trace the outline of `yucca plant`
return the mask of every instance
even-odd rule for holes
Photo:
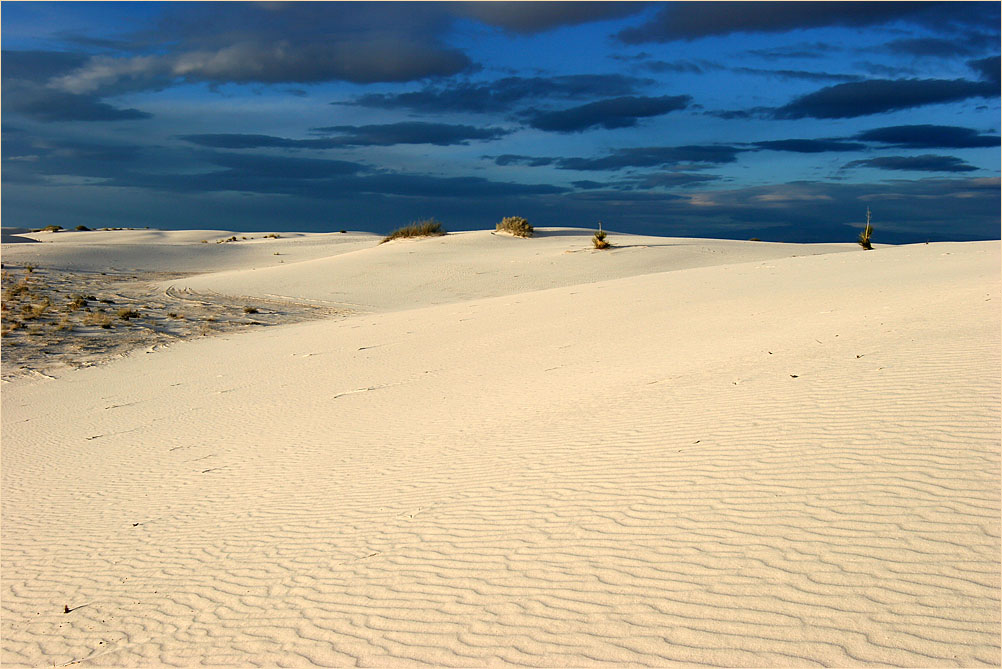
[[[610,247],[610,243],[606,239],[606,233],[602,229],[602,224],[600,220],[598,223],[599,230],[593,235],[592,242],[596,249],[606,249]]]
[[[872,246],[870,240],[873,230],[870,220],[871,220],[871,213],[869,208],[867,208],[866,219],[866,224],[864,229],[860,234],[858,240],[859,245],[863,247],[866,250],[871,250]]]

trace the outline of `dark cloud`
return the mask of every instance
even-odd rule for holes
[[[644,147],[617,149],[606,156],[597,158],[563,158],[556,161],[559,169],[584,171],[607,170],[613,171],[631,167],[655,167],[685,164],[691,165],[732,163],[736,161],[737,154],[745,150],[739,147],[719,145],[691,145],[675,147]]]
[[[854,137],[858,140],[888,144],[896,148],[963,148],[996,147],[1000,146],[1000,137],[980,134],[977,130],[962,127],[937,125],[900,125],[873,129],[859,133]]]
[[[661,172],[663,173],[648,174],[635,180],[636,187],[645,189],[656,188],[674,188],[711,182],[720,180],[721,177],[715,175],[699,174],[680,172]]]
[[[783,69],[779,70],[759,68],[743,67],[735,67],[730,69],[737,73],[758,75],[774,77],[785,79],[791,79],[815,81],[842,81],[844,82],[860,80],[861,76],[848,74]]]
[[[509,77],[486,83],[460,83],[447,86],[428,86],[419,91],[397,94],[367,94],[347,103],[336,103],[388,109],[405,109],[427,113],[458,112],[484,112],[509,110],[512,106],[527,100],[552,99],[573,99],[629,95],[644,86],[654,84],[654,80],[613,74],[603,75],[569,75],[550,77]]]
[[[772,47],[761,49],[753,49],[745,52],[749,55],[769,60],[807,59],[820,58],[842,49],[829,43],[819,42],[802,43]]]
[[[907,157],[903,156],[893,156],[853,161],[847,164],[845,168],[868,167],[885,170],[945,172],[963,172],[976,171],[977,168],[956,157],[927,154],[925,155]]]
[[[963,40],[938,38],[934,37],[912,38],[904,38],[891,41],[883,47],[892,53],[913,56],[927,56],[943,58],[974,55],[982,51],[984,45],[977,43],[982,41],[972,35]]]
[[[779,140],[755,142],[754,146],[767,150],[802,153],[842,152],[863,150],[867,147],[863,144],[838,140],[814,139],[790,139],[788,140]]]
[[[3,107],[5,111],[17,113],[38,121],[48,122],[65,121],[118,121],[137,120],[151,118],[151,114],[133,108],[121,109],[104,102],[95,96],[68,93],[26,81],[3,82]]]
[[[212,164],[228,168],[237,178],[241,176],[252,177],[279,178],[285,180],[298,180],[321,179],[345,175],[352,175],[370,170],[365,165],[347,161],[270,156],[266,155],[222,153],[206,155],[207,160]]]
[[[589,180],[581,180],[577,181],[573,181],[572,185],[579,189],[584,190],[593,190],[608,187],[608,184],[598,182]]]
[[[299,43],[288,40],[237,42],[209,50],[200,50],[154,57],[145,56],[123,57],[99,56],[55,82],[69,92],[97,92],[105,93],[161,88],[171,81],[222,83],[314,83],[336,80],[358,83],[399,82],[458,74],[472,66],[471,61],[458,50],[433,48],[404,38],[374,38],[363,40]]]
[[[568,133],[579,132],[596,127],[611,129],[635,126],[640,118],[658,116],[686,108],[692,100],[691,95],[679,96],[645,97],[629,96],[602,100],[560,111],[534,113],[530,118],[529,124],[534,128],[547,131]]]
[[[512,154],[505,154],[494,157],[494,163],[500,166],[517,165],[524,165],[534,167],[552,165],[556,159],[549,157],[537,157]]]
[[[199,170],[145,171],[143,162],[133,160],[126,164],[118,164],[113,160],[94,174],[102,178],[101,185],[128,188],[143,188],[151,191],[193,194],[231,192],[263,195],[279,195],[303,198],[322,198],[359,196],[424,198],[434,200],[536,196],[563,193],[566,188],[544,184],[525,184],[493,181],[477,177],[446,177],[377,171],[361,163],[341,160],[312,159],[259,154],[208,152],[197,156],[201,161]],[[74,170],[69,174],[80,174],[98,165],[91,156],[82,156],[75,170],[69,162],[65,168]],[[34,169],[34,173],[49,174],[54,173],[51,168]],[[217,169],[204,170],[207,165]]]
[[[312,83],[337,80],[357,83],[400,82],[450,76],[476,68],[467,56],[442,41],[455,18],[434,3],[398,3],[390,13],[382,3],[281,3],[277,6],[261,3],[186,3],[178,8],[168,3],[157,29],[144,36],[148,47],[123,56],[97,55],[55,83],[68,92],[97,94],[159,88],[178,81],[214,83]]]
[[[656,60],[654,61],[643,62],[639,65],[644,69],[653,72],[659,73],[692,74],[702,74],[708,70],[721,69],[719,65],[714,64],[703,61],[698,62],[689,60],[672,61],[672,62]]]
[[[472,126],[414,122],[401,122],[393,124],[357,126],[332,126],[312,129],[315,133],[338,134],[334,137],[310,139],[293,139],[257,134],[197,134],[180,136],[183,140],[205,147],[233,149],[269,148],[321,149],[361,146],[387,146],[401,144],[431,144],[440,146],[468,144],[470,140],[494,140],[506,135],[509,131],[497,128],[477,128]]]
[[[816,118],[850,118],[938,103],[953,102],[976,97],[993,97],[998,95],[997,87],[989,83],[964,80],[909,79],[905,80],[872,80],[834,85],[800,97],[775,111],[775,117],[789,119],[809,117]]]
[[[875,25],[897,20],[928,20],[928,15],[937,3],[907,2],[723,2],[685,2],[669,3],[649,22],[638,27],[626,29],[619,33],[619,38],[626,43],[665,42],[731,34],[737,32],[784,32],[799,29],[833,26],[860,26]]]
[[[361,192],[417,197],[464,198],[492,198],[516,196],[555,194],[565,192],[566,188],[543,184],[538,185],[503,182],[496,182],[477,177],[456,177],[446,178],[423,175],[385,174],[361,178],[353,181],[351,187]]]
[[[641,2],[563,2],[536,1],[532,2],[469,2],[449,3],[450,9],[461,15],[473,18],[485,23],[518,33],[536,33],[562,26],[579,24],[622,17],[643,10],[646,4]]]
[[[9,112],[18,113],[35,120],[44,122],[67,121],[118,121],[150,118],[151,114],[135,109],[121,109],[102,101],[99,96],[92,94],[77,94],[46,85],[52,78],[64,76],[87,61],[87,55],[69,52],[4,50],[2,54],[3,110]]]
[[[418,122],[400,122],[391,124],[356,126],[334,126],[315,128],[315,132],[334,133],[340,135],[331,139],[345,146],[385,146],[399,144],[431,144],[441,146],[461,144],[468,144],[470,140],[489,141],[499,139],[511,132],[500,128],[478,128],[473,126]]]
[[[1000,82],[1000,55],[976,60],[968,61],[969,67],[979,74],[980,79],[995,83],[996,87]]]
[[[182,140],[204,147],[231,149],[272,148],[298,148],[323,149],[332,148],[330,141],[321,139],[298,140],[266,135],[254,134],[225,133],[223,134],[195,134],[178,136]]]
[[[53,77],[65,74],[82,65],[89,57],[85,54],[66,52],[31,50],[2,50],[2,66],[0,74],[4,83],[15,80],[24,80],[43,84]]]

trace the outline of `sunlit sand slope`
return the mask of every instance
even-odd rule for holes
[[[294,264],[272,262],[270,267],[241,268],[173,281],[174,288],[223,294],[304,299],[330,306],[375,311],[397,310],[512,294],[650,273],[775,258],[861,250],[853,244],[785,244],[685,238],[668,238],[610,233],[612,248],[597,252],[590,241],[594,231],[575,228],[543,228],[528,240],[486,230],[451,233],[440,237],[398,240],[356,248],[351,252]]]
[[[4,388],[2,655],[4,665],[247,665],[478,666],[511,663],[558,667],[614,663],[752,666],[967,666],[1000,664],[1000,391],[999,242],[925,245],[716,265],[191,341],[47,381],[21,381]]]

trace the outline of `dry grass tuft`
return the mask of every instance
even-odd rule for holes
[[[112,320],[108,314],[101,309],[92,312],[88,312],[83,319],[83,325],[89,325],[98,326],[104,329],[110,329],[112,326]]]
[[[417,222],[407,226],[399,228],[393,231],[379,243],[383,243],[400,238],[434,236],[441,236],[447,234],[441,223],[432,218]]]

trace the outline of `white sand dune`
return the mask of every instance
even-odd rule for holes
[[[82,272],[117,271],[174,272],[215,272],[233,269],[247,269],[325,257],[376,244],[381,237],[371,233],[281,233],[278,239],[264,237],[271,233],[212,230],[182,230],[168,231],[141,229],[44,232],[4,235],[4,243],[18,241],[37,242],[4,247],[5,262],[28,263]],[[236,236],[238,242],[216,243]]]
[[[764,666],[967,666],[1000,664],[1000,243],[983,242],[860,249],[701,240],[612,239],[625,247],[609,253],[587,251],[585,230],[524,241],[477,232],[376,246],[370,238],[338,255],[276,267],[232,262],[217,274],[186,279],[192,289],[292,296],[358,305],[371,313],[189,341],[47,380],[20,379],[3,387],[1,660],[5,666],[97,665],[578,666],[598,664]],[[162,262],[156,244],[148,244],[149,264]]]
[[[797,254],[818,254],[860,249],[848,244],[804,245],[670,238],[617,234],[610,238],[617,247],[600,252],[593,250],[590,238],[594,231],[570,228],[541,228],[531,240],[489,231],[458,232],[444,237],[395,240],[385,244],[373,242],[344,254],[291,265],[271,262],[269,267],[238,268],[227,272],[215,272],[173,283],[190,290],[254,296],[281,295],[358,309],[378,311],[396,310],[519,293],[670,270],[785,257]]]

